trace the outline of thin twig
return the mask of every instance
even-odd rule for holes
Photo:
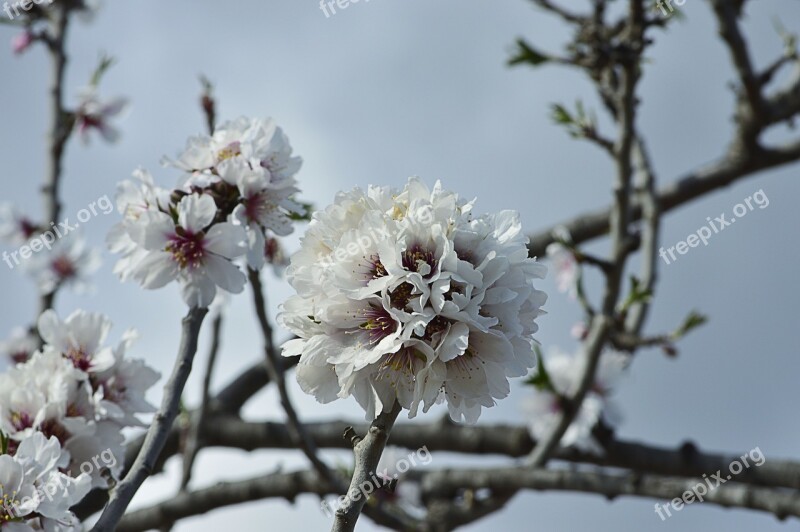
[[[612,238],[612,268],[606,274],[606,284],[600,313],[592,316],[588,335],[583,347],[584,361],[576,389],[569,391],[570,395],[556,422],[533,450],[527,462],[531,468],[544,467],[580,409],[586,395],[594,383],[595,375],[604,346],[614,324],[614,318],[627,256],[629,252],[629,207],[632,171],[632,154],[635,138],[636,88],[639,77],[639,57],[643,50],[643,39],[644,25],[642,8],[640,0],[631,0],[628,28],[633,57],[627,59],[621,66],[621,81],[615,106],[619,132],[615,152],[617,175],[614,190],[614,205],[610,218],[610,230]]]
[[[320,458],[314,441],[308,434],[300,420],[290,398],[281,366],[278,349],[274,342],[273,330],[267,315],[265,298],[259,272],[252,269],[248,269],[249,280],[253,291],[253,301],[265,344],[265,367],[270,378],[277,386],[281,402],[287,416],[287,425],[291,431],[296,444],[300,447],[311,463],[315,470],[335,488],[343,485],[340,481]]]
[[[641,245],[642,251],[639,285],[643,291],[654,293],[657,280],[658,254],[660,223],[661,216],[657,195],[655,174],[643,139],[638,134],[634,146],[634,154],[638,162],[639,175],[642,181],[640,185],[642,210],[644,223],[642,232]],[[637,336],[641,333],[649,308],[649,297],[632,305],[627,318],[626,329],[630,334]]]

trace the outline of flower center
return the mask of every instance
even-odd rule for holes
[[[397,330],[398,324],[383,307],[373,306],[371,305],[369,309],[364,311],[363,315],[367,320],[359,325],[359,329],[367,332],[369,339],[369,344],[372,345],[378,343],[384,338],[393,333]]]
[[[51,268],[61,280],[74,277],[76,275],[77,271],[73,262],[67,257],[62,255],[56,258],[51,264]]]
[[[425,277],[429,277],[435,268],[437,263],[433,252],[424,249],[417,244],[415,244],[407,249],[403,254],[402,261],[403,261],[403,265],[408,271],[419,272],[422,264],[427,264],[430,269],[425,275]]]
[[[37,226],[26,218],[22,218],[24,219],[19,220],[19,228],[22,233],[27,240],[37,231]]]
[[[15,352],[11,353],[10,357],[15,364],[26,363],[30,357],[30,353],[24,350],[20,350]]]
[[[381,262],[377,254],[373,254],[368,260],[368,270],[370,275],[372,279],[376,279],[388,275],[388,273],[384,266]]]
[[[391,303],[394,308],[405,309],[412,297],[412,294],[414,287],[411,283],[404,282],[389,293]]]
[[[224,148],[218,151],[217,156],[218,163],[231,158],[241,155],[240,142],[234,141],[228,145]]]
[[[26,412],[11,412],[10,417],[10,422],[15,431],[20,432],[24,430],[33,426],[33,420],[30,415]]]
[[[171,242],[166,246],[166,251],[172,253],[172,257],[178,264],[181,269],[191,268],[192,270],[202,264],[205,255],[204,242],[204,234],[201,232],[196,234],[179,228],[175,235],[171,238]]]
[[[379,380],[386,378],[395,381],[398,376],[402,376],[408,378],[413,378],[421,367],[427,360],[424,354],[414,348],[407,347],[401,349],[397,352],[385,356],[379,367],[377,378]]]
[[[432,337],[437,333],[445,331],[448,327],[452,321],[442,316],[438,315],[427,324],[424,335],[424,339],[428,340],[432,340]]]
[[[262,192],[245,199],[245,212],[247,219],[251,222],[258,222],[264,218],[268,213],[274,210],[275,206],[269,199],[265,193]]]
[[[44,422],[40,427],[40,431],[48,438],[55,436],[63,447],[64,445],[71,435],[63,425],[56,421],[51,419]]]
[[[72,348],[66,353],[65,358],[72,362],[72,363],[75,368],[88,373],[88,372],[91,367],[91,361],[89,357],[83,349]]]
[[[0,493],[2,493],[2,497],[0,499],[0,526],[5,523],[18,520],[17,510],[22,501],[17,499],[17,491],[13,489],[10,493],[6,493],[6,487],[0,482]]]

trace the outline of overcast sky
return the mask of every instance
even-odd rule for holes
[[[322,207],[340,190],[373,183],[400,186],[413,174],[432,184],[436,179],[468,198],[477,197],[479,213],[516,208],[529,232],[609,203],[613,168],[597,148],[572,140],[547,119],[550,103],[580,100],[597,109],[591,86],[581,74],[555,67],[510,69],[505,66],[513,40],[520,35],[543,49],[557,51],[569,32],[526,0],[365,0],[327,18],[314,0],[107,2],[91,25],[75,23],[69,39],[69,102],[86,82],[102,50],[119,60],[101,85],[104,95],[126,95],[133,103],[118,145],[69,143],[62,193],[67,217],[115,189],[140,164],[152,170],[159,184],[171,187],[178,175],[157,164],[162,155],[175,155],[204,125],[197,105],[199,72],[216,83],[220,117],[274,116],[305,161],[299,176],[302,197]],[[669,447],[690,439],[702,449],[742,454],[758,445],[768,460],[800,457],[800,430],[796,421],[797,388],[798,252],[796,202],[800,194],[797,165],[756,176],[668,214],[664,220],[663,243],[670,246],[762,188],[770,203],[661,270],[658,294],[646,331],[657,333],[673,329],[692,308],[708,314],[712,321],[680,343],[680,357],[668,360],[657,350],[640,352],[615,397],[625,417],[618,436]],[[705,1],[688,0],[683,8],[688,20],[656,36],[641,88],[640,130],[644,131],[662,184],[721,156],[731,133],[732,94],[727,85],[734,76]],[[566,530],[785,531],[798,525],[766,515],[696,503],[662,523],[653,510],[654,500],[621,498],[611,502],[594,495],[523,493],[503,511],[464,530]],[[0,199],[13,201],[36,217],[42,212],[38,192],[43,173],[47,64],[41,48],[15,58],[7,48],[0,51],[0,159],[3,165]],[[106,313],[114,320],[113,340],[129,327],[138,328],[142,337],[133,352],[166,374],[171,367],[184,308],[175,285],[152,293],[118,281],[111,272],[114,258],[104,251],[104,266],[96,275],[93,295],[60,294],[56,308],[63,316],[78,308]],[[284,501],[258,502],[183,521],[177,532],[217,529],[262,530],[267,521],[273,530],[326,530],[330,524],[313,496],[302,496],[293,507]],[[296,453],[213,451],[201,455],[195,486],[307,465]],[[216,383],[220,385],[260,358],[260,342],[246,295],[235,300],[227,317]],[[800,3],[786,0],[751,1],[746,26],[756,64],[762,66],[778,56],[782,45],[772,26],[777,15],[788,28],[798,30]],[[34,284],[1,266],[0,336],[29,323],[37,309]],[[547,279],[542,285],[550,295],[538,337],[546,345],[574,349],[568,330],[581,314]],[[304,419],[362,418],[353,401],[323,406],[304,396],[292,379],[292,392]],[[519,406],[528,391],[516,382],[508,399],[482,416],[481,422],[524,422]],[[136,507],[173,495],[179,462],[172,460],[167,475],[145,485],[135,501]],[[273,392],[265,392],[246,408],[250,419],[282,419]],[[118,215],[109,214],[82,225],[97,247]],[[268,279],[272,312],[291,293],[285,282]],[[431,468],[459,462],[460,457],[434,452]],[[201,375],[197,371],[187,390],[187,401],[197,402]],[[7,43],[14,31],[0,25],[0,39]],[[604,253],[608,242],[598,241],[590,249]],[[444,413],[438,409],[422,419],[432,422]],[[359,530],[376,529],[367,519],[361,519]],[[285,245],[296,250],[299,230]],[[329,459],[345,461],[347,454],[329,453]],[[493,458],[492,464],[511,464],[507,459]]]

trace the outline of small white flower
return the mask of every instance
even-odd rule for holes
[[[615,406],[609,401],[609,395],[629,363],[629,356],[615,351],[602,353],[598,366],[594,384],[585,397],[580,410],[562,438],[561,446],[573,446],[583,451],[598,454],[603,454],[602,448],[593,435],[593,430],[601,419],[611,427],[618,423],[618,417]],[[556,348],[546,355],[544,365],[553,387],[557,393],[544,389],[536,389],[531,397],[525,401],[524,408],[530,421],[530,431],[533,439],[540,439],[549,433],[558,421],[560,415],[563,411],[561,397],[571,398],[577,389],[584,362],[582,351],[573,354],[565,353]]]
[[[159,381],[160,374],[148,366],[143,360],[125,358],[126,352],[138,336],[133,330],[125,332],[121,343],[113,350],[114,364],[104,371],[98,372],[93,381],[93,385],[96,389],[95,397],[100,415],[109,418],[123,426],[146,426],[137,418],[137,414],[152,413],[156,411],[155,407],[147,401],[145,396],[147,391]]]
[[[0,507],[0,529],[4,532],[17,532],[39,530],[79,531],[80,527],[70,508],[82,500],[88,493],[91,487],[91,480],[88,475],[82,474],[74,478],[59,472],[63,455],[58,439],[54,437],[46,438],[41,432],[35,432],[25,438],[19,443],[14,455],[0,455],[0,499],[3,503]]]
[[[63,322],[53,310],[47,310],[39,317],[38,324],[39,331],[48,349],[54,350],[72,363],[75,368],[87,373],[99,373],[107,370],[115,364],[115,358],[111,348],[103,345],[111,327],[111,322],[105,315],[89,313],[79,309],[73,313]]]
[[[303,209],[289,199],[298,191],[292,179],[271,182],[269,172],[264,168],[230,160],[221,163],[218,168],[220,178],[227,183],[237,187],[242,201],[233,211],[231,219],[246,228],[248,248],[247,259],[249,267],[257,270],[262,268],[265,263],[266,242],[268,230],[279,236],[289,235],[293,230],[293,224],[289,213],[298,213]]]
[[[16,328],[12,330],[10,337],[7,340],[0,342],[0,356],[4,357],[15,364],[26,362],[38,348],[38,338],[29,331],[22,328]]]
[[[108,101],[101,100],[95,86],[89,86],[81,91],[79,95],[79,104],[75,114],[75,126],[85,144],[89,142],[89,132],[95,128],[107,142],[116,142],[121,134],[110,122],[111,118],[121,114],[128,106],[128,100],[122,97],[118,97]]]
[[[255,166],[260,166],[267,170],[269,182],[276,183],[292,180],[302,164],[302,159],[292,155],[292,149],[287,137],[280,127],[271,119],[262,120],[244,117],[224,123],[216,128],[213,135],[190,138],[184,151],[175,161],[165,158],[163,162],[188,172],[188,176],[183,180],[183,185],[197,185],[203,187],[216,180],[211,171],[224,161],[247,162],[256,160]]]
[[[192,194],[182,198],[177,207],[177,222],[168,214],[158,211],[145,211],[137,223],[131,226],[129,233],[137,245],[148,252],[134,266],[132,275],[144,288],[153,289],[162,287],[171,281],[178,280],[181,286],[184,301],[190,306],[207,307],[213,301],[217,286],[229,292],[238,293],[243,290],[246,278],[239,268],[231,261],[245,252],[244,242],[245,236],[243,229],[228,222],[214,223],[217,210],[213,199],[207,195]]]
[[[82,235],[75,233],[67,235],[55,241],[49,250],[44,248],[33,255],[25,265],[26,269],[35,280],[41,293],[51,293],[59,287],[65,285],[72,287],[77,292],[86,292],[91,286],[88,277],[98,269],[102,262],[99,251],[93,248],[88,247],[86,240]]]
[[[147,251],[136,244],[130,236],[129,231],[132,225],[139,221],[144,213],[150,211],[168,211],[170,202],[170,191],[156,186],[150,173],[142,168],[133,171],[134,180],[124,180],[117,185],[116,204],[118,212],[123,216],[123,220],[113,227],[107,236],[106,242],[110,251],[123,255],[116,264],[113,271],[123,282],[130,278],[138,262],[147,255]]]
[[[30,238],[35,235],[41,230],[38,225],[25,215],[14,205],[10,203],[2,203],[0,206],[0,238],[12,245],[21,245],[27,243]]]
[[[559,242],[555,242],[548,245],[546,249],[547,259],[552,263],[558,292],[567,293],[573,299],[577,298],[578,279],[580,272],[580,267],[576,260],[573,251]]]

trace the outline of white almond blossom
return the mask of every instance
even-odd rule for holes
[[[12,203],[2,203],[0,206],[0,238],[6,242],[13,245],[21,245],[27,243],[29,239],[41,230],[37,223],[28,218],[25,214]]]
[[[84,237],[77,233],[72,233],[55,241],[50,249],[42,249],[31,257],[24,265],[26,270],[35,280],[41,293],[51,293],[59,287],[67,285],[79,293],[87,291],[91,287],[89,276],[99,269],[102,263],[99,250],[89,247]]]
[[[143,214],[148,211],[168,211],[170,202],[170,191],[156,186],[152,176],[148,171],[140,168],[133,172],[133,180],[124,180],[117,185],[116,204],[119,213],[123,216],[123,220],[113,227],[107,236],[106,242],[111,252],[123,255],[114,267],[114,273],[120,276],[121,280],[125,281],[129,279],[138,261],[147,255],[147,251],[137,245],[130,236],[129,231],[134,224],[138,222]]]
[[[0,356],[15,364],[27,362],[38,347],[38,338],[28,330],[18,327],[13,329],[8,339],[0,342]]]
[[[423,411],[446,399],[452,419],[475,423],[483,407],[490,407],[509,394],[509,377],[524,376],[535,364],[533,333],[547,295],[533,287],[533,280],[543,278],[547,268],[528,257],[526,236],[522,233],[518,214],[511,210],[473,218],[472,204],[443,189],[438,181],[432,190],[415,177],[401,190],[375,187],[338,194],[333,205],[314,215],[299,252],[293,256],[286,273],[297,294],[287,301],[278,320],[300,338],[284,344],[284,356],[302,355],[296,372],[302,389],[324,403],[353,395],[371,420],[398,401],[414,418],[421,404]]]
[[[232,160],[221,163],[218,168],[220,178],[228,184],[237,187],[241,198],[241,203],[235,207],[230,220],[244,227],[247,233],[247,242],[248,246],[247,259],[248,265],[254,269],[261,269],[266,261],[266,252],[267,230],[279,236],[288,236],[293,230],[293,224],[289,213],[300,213],[302,208],[290,199],[298,190],[294,185],[294,179],[271,181],[269,172],[263,167],[236,162]]]
[[[304,207],[291,199],[298,191],[294,177],[301,164],[300,158],[291,155],[291,148],[285,135],[272,121],[242,118],[220,125],[213,135],[191,138],[184,153],[175,161],[165,162],[186,172],[179,188],[170,190],[157,187],[149,173],[141,169],[134,173],[134,179],[118,185],[117,208],[124,218],[108,234],[107,243],[111,250],[122,255],[114,270],[123,280],[134,279],[146,288],[159,288],[174,280],[179,282],[185,302],[191,306],[209,306],[219,288],[235,294],[242,291],[246,278],[233,259],[245,255],[248,268],[259,270],[268,262],[280,269],[280,247],[274,237],[289,235],[293,230],[293,219],[304,212]]]
[[[293,182],[294,177],[302,165],[302,158],[292,155],[292,149],[287,136],[279,126],[270,118],[264,120],[245,117],[241,117],[235,120],[226,122],[216,127],[213,135],[198,136],[190,138],[184,151],[177,160],[163,159],[164,163],[184,170],[188,174],[181,180],[184,186],[197,185],[203,187],[218,180],[215,176],[215,168],[224,161],[233,161],[263,168],[267,171],[269,183]]]
[[[143,360],[126,358],[126,353],[137,337],[136,331],[130,330],[123,335],[122,342],[113,350],[114,364],[104,371],[100,371],[94,376],[93,383],[96,389],[95,398],[100,414],[113,420],[123,426],[146,426],[138,419],[137,414],[147,414],[157,412],[155,406],[148,402],[145,397],[148,390],[160,380],[160,374],[148,366]]]
[[[180,282],[184,301],[190,306],[207,307],[213,301],[217,286],[229,292],[241,293],[247,278],[231,260],[245,253],[244,241],[245,235],[241,227],[226,222],[214,223],[217,212],[216,202],[208,195],[192,194],[183,197],[177,206],[175,217],[160,211],[145,211],[137,222],[130,227],[129,234],[135,243],[147,252],[134,266],[131,276],[145,288],[157,289],[176,279]]]
[[[577,298],[578,280],[580,273],[580,266],[577,262],[572,250],[560,242],[555,242],[548,245],[546,249],[546,255],[553,267],[556,284],[559,292],[566,293],[573,299]]]
[[[4,532],[32,532],[36,530],[56,530],[65,532],[82,530],[80,524],[70,509],[87,495],[91,487],[91,481],[88,475],[82,474],[74,478],[61,472],[60,468],[64,466],[63,455],[58,439],[54,437],[47,438],[40,432],[34,432],[20,442],[13,455],[8,454],[0,455],[0,529]]]
[[[79,103],[75,115],[75,126],[85,144],[89,142],[89,134],[92,129],[96,129],[107,142],[116,142],[121,134],[110,122],[112,118],[123,113],[128,106],[127,98],[117,97],[107,101],[101,99],[97,92],[97,87],[92,85],[83,89],[79,94]]]
[[[573,446],[583,451],[601,455],[603,452],[602,447],[593,435],[593,431],[601,419],[609,427],[615,426],[620,418],[614,405],[608,398],[629,363],[630,356],[616,351],[607,351],[602,354],[596,371],[594,384],[586,394],[580,410],[560,441],[562,446]],[[582,351],[571,354],[555,348],[548,353],[543,362],[549,381],[549,385],[536,387],[532,396],[526,399],[523,406],[529,420],[530,434],[537,440],[547,435],[557,422],[563,410],[562,399],[572,397],[577,390],[585,358]]]
[[[51,349],[57,352],[72,363],[75,368],[87,373],[95,373],[105,371],[114,365],[115,359],[111,348],[103,345],[111,327],[111,322],[107,317],[100,314],[94,314],[79,310],[72,313],[66,320],[62,321],[53,310],[47,310],[39,317],[38,324],[39,331],[45,343],[45,349]]]

